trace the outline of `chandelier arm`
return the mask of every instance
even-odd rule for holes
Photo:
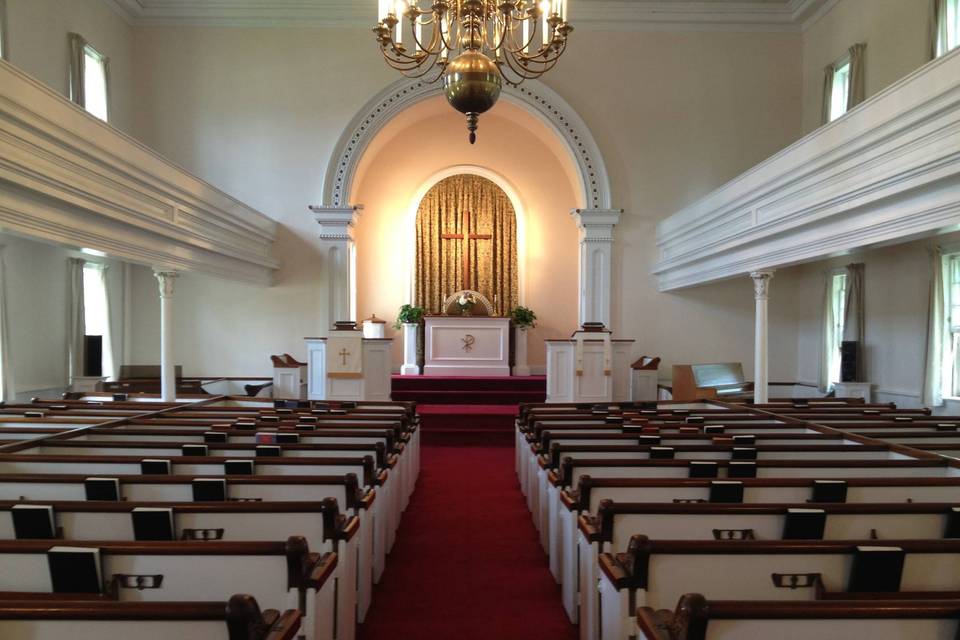
[[[422,67],[428,60],[428,57],[423,57],[416,60],[409,60],[397,59],[385,54],[384,58],[388,65],[393,69],[404,72]]]

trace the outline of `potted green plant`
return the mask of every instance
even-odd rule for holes
[[[419,375],[420,371],[417,361],[417,342],[419,325],[425,312],[424,308],[408,304],[404,304],[400,309],[396,321],[393,326],[398,330],[402,329],[404,342],[403,353],[403,364],[401,368],[401,375]]]
[[[528,307],[518,306],[512,310],[510,315],[514,326],[514,340],[515,346],[513,375],[518,376],[529,376],[531,373],[527,361],[527,334],[528,330],[536,327],[536,321],[537,317],[534,311]]]

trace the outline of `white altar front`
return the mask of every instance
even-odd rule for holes
[[[350,378],[329,377],[326,372],[326,355],[327,339],[323,337],[306,337],[307,348],[308,384],[307,400],[353,401],[365,400],[374,401],[389,401],[391,392],[391,359],[392,339],[362,339],[362,376]]]
[[[503,317],[473,316],[425,316],[424,375],[447,376],[510,376],[509,354],[510,319]]]
[[[634,340],[611,340],[612,364],[610,375],[604,373],[604,341],[587,339],[583,346],[582,376],[576,373],[576,340],[546,340],[547,362],[547,403],[557,403],[623,402],[631,400],[631,354]]]

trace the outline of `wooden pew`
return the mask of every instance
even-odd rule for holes
[[[303,615],[303,632],[308,639],[328,640],[337,638],[333,576],[337,563],[336,553],[312,554],[303,537],[292,536],[283,542],[164,542],[60,541],[55,545],[46,540],[0,541],[0,560],[8,570],[0,573],[0,591],[15,592],[50,593],[54,591],[48,566],[48,552],[52,546],[99,549],[100,563],[105,592],[122,601],[149,602],[204,600],[217,600],[238,589],[248,592],[262,605],[285,609],[298,609]]]
[[[234,595],[228,601],[192,602],[129,602],[72,600],[60,597],[48,599],[0,599],[0,638],[29,638],[33,640],[62,640],[65,636],[75,640],[102,640],[106,638],[135,637],[139,640],[219,640],[293,640],[300,630],[302,614],[293,608],[282,612],[272,609],[262,611],[254,598],[248,595]]]
[[[656,610],[650,607],[640,607],[636,614],[636,637],[640,640],[731,640],[737,638],[777,638],[781,640],[806,640],[810,638],[843,638],[847,640],[912,640],[919,638],[934,640],[952,640],[958,636],[958,619],[960,615],[960,600],[857,600],[838,602],[817,602],[709,600],[700,594],[685,594],[680,599],[674,611]]]

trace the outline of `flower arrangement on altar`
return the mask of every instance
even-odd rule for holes
[[[462,293],[457,300],[457,306],[459,307],[461,314],[465,316],[470,314],[477,301],[473,294],[469,292]]]

